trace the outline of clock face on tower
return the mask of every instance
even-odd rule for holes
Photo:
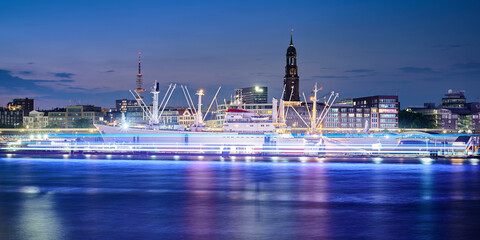
[[[291,69],[290,70],[290,75],[295,75],[296,74],[296,70],[293,68]]]

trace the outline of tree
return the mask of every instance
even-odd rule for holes
[[[0,123],[0,128],[12,128],[15,126],[11,125]]]
[[[91,127],[90,121],[89,120],[84,118],[82,118],[74,120],[73,125],[74,128],[87,128]]]
[[[435,124],[433,118],[424,115],[420,113],[416,113],[407,111],[405,110],[401,110],[398,115],[399,119],[399,127],[402,128],[434,128]]]

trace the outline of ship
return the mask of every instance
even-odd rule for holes
[[[304,144],[304,139],[296,137],[291,134],[285,133],[277,133],[276,118],[276,109],[273,111],[272,116],[264,116],[242,109],[226,109],[221,131],[208,131],[205,123],[202,111],[202,97],[204,94],[203,90],[197,91],[198,99],[197,107],[195,108],[187,87],[181,86],[186,99],[195,119],[193,124],[187,128],[178,126],[168,128],[160,122],[162,111],[165,107],[176,85],[171,83],[164,97],[165,100],[159,103],[159,83],[155,82],[151,92],[153,95],[153,101],[151,111],[147,106],[143,100],[136,91],[130,91],[142,108],[148,119],[148,124],[141,127],[129,125],[123,116],[121,123],[116,126],[112,126],[100,124],[95,124],[105,144],[113,144],[121,146],[131,146],[134,148],[140,146],[158,149],[163,148],[176,148],[187,151],[187,147],[191,150],[196,148],[207,149],[216,149],[221,152],[257,153],[265,150],[266,146],[277,151],[287,148]],[[218,94],[219,89],[212,102]]]

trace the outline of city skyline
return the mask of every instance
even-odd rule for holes
[[[300,78],[300,91],[309,94],[315,82],[324,87],[325,94],[333,90],[340,93],[340,98],[357,97],[384,94],[398,95],[403,108],[428,102],[438,102],[448,89],[465,90],[468,101],[478,101],[479,93],[473,90],[480,88],[480,43],[480,34],[473,30],[480,17],[475,14],[480,4],[474,1],[439,1],[384,3],[375,1],[338,3],[323,1],[314,3],[298,2],[291,6],[290,2],[234,3],[213,2],[209,4],[144,2],[138,3],[86,2],[79,4],[52,1],[46,4],[33,2],[26,4],[13,2],[0,4],[0,25],[7,34],[0,36],[0,95],[0,102],[3,106],[14,98],[30,97],[36,99],[36,107],[47,108],[75,103],[99,105],[105,107],[113,107],[116,99],[132,98],[127,90],[135,88],[138,50],[142,52],[142,68],[144,88],[148,89],[157,79],[166,91],[169,82],[185,83],[192,91],[204,87],[210,100],[218,86],[223,86],[219,97],[229,99],[234,89],[258,85],[269,87],[269,102],[272,97],[280,98],[283,82],[285,54],[290,40],[290,29],[294,28],[293,41],[298,53],[298,74]],[[187,104],[178,91],[172,100],[182,105]]]

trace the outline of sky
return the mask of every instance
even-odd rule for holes
[[[218,87],[222,87],[219,96],[220,101],[229,100],[235,89],[257,85],[269,87],[269,98],[281,98],[286,52],[290,39],[290,29],[294,28],[293,39],[297,52],[301,91],[308,96],[316,82],[323,87],[324,94],[334,91],[340,94],[339,99],[375,95],[398,95],[402,108],[421,105],[425,102],[439,102],[448,89],[465,90],[468,102],[480,100],[480,1],[453,0],[393,1],[376,0],[258,1],[159,1],[27,1],[12,1],[0,0],[0,105],[4,106],[14,98],[35,98],[35,108],[46,109],[74,104],[92,104],[104,107],[114,107],[115,99],[132,98],[128,90],[135,88],[138,52],[142,52],[142,68],[144,87],[149,90],[155,80],[159,81],[164,93],[171,82],[187,85],[192,92],[203,87],[206,93],[204,102],[209,103]],[[187,106],[182,90],[177,89],[172,96],[170,106]],[[145,93],[145,99],[149,102],[150,95]]]

